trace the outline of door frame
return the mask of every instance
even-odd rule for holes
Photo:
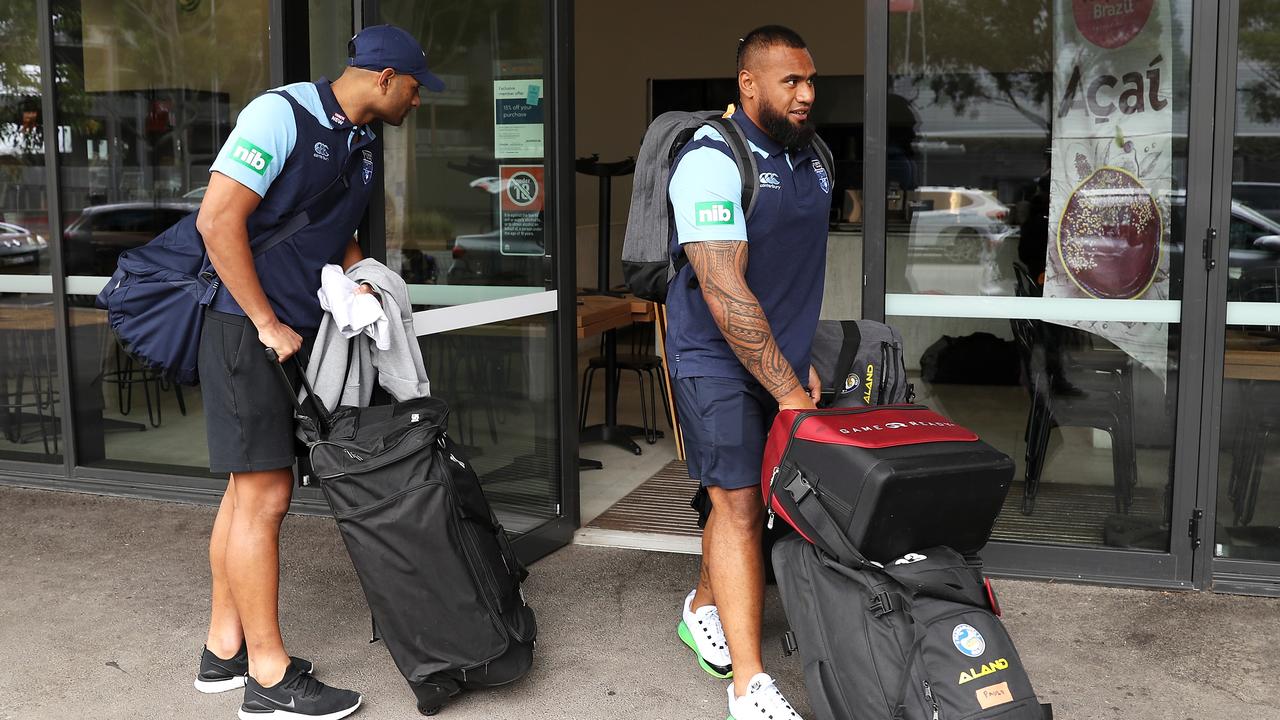
[[[1214,550],[1222,439],[1223,393],[1229,256],[1228,230],[1231,221],[1232,181],[1234,158],[1239,37],[1240,0],[1219,0],[1218,59],[1215,76],[1211,80],[1216,88],[1214,128],[1214,154],[1211,222],[1205,226],[1218,228],[1221,240],[1212,248],[1217,267],[1208,274],[1204,355],[1213,361],[1205,364],[1200,380],[1204,390],[1204,419],[1199,443],[1203,450],[1199,459],[1198,507],[1203,508],[1204,541],[1196,553],[1197,586],[1228,592],[1280,596],[1280,563],[1216,557]]]

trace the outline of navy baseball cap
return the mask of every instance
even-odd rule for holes
[[[364,28],[350,40],[348,47],[350,66],[376,71],[391,68],[399,73],[412,75],[421,85],[434,92],[442,92],[446,84],[428,70],[426,55],[415,38],[403,29],[390,25],[378,25]]]

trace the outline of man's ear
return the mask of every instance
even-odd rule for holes
[[[742,69],[738,75],[738,81],[740,97],[745,98],[754,98],[756,93],[756,89],[754,85],[754,77],[748,69]]]
[[[393,79],[396,75],[396,71],[392,68],[386,68],[378,75],[377,80],[378,87],[381,93],[385,95],[389,92],[391,83]]]

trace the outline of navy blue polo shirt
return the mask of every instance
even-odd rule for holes
[[[674,219],[670,249],[674,257],[679,245],[704,241],[744,241],[748,243],[746,282],[760,302],[781,350],[803,384],[807,383],[811,346],[819,317],[823,296],[831,180],[812,148],[791,153],[761,130],[742,112],[734,116],[756,156],[761,181],[751,218],[746,218],[741,203],[741,179],[730,149],[720,133],[711,126],[702,127],[676,157],[669,186],[670,207]],[[668,315],[667,354],[674,377],[752,378],[722,336],[698,287],[689,287],[694,268],[686,265],[670,282],[666,304]]]
[[[323,265],[341,262],[367,207],[371,193],[377,186],[375,133],[368,127],[351,124],[338,102],[328,80],[292,84],[261,95],[246,106],[209,171],[223,173],[263,198],[246,222],[251,241],[289,223],[304,208],[309,222],[291,237],[255,257],[255,265],[262,287],[279,320],[305,336],[316,333],[322,314],[317,295]],[[214,310],[245,315],[230,293],[222,288],[211,305]],[[188,232],[195,232],[193,217]]]

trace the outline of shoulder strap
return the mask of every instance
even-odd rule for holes
[[[820,491],[810,484],[801,472],[796,472],[783,487],[784,491],[791,495],[797,509],[816,534],[815,545],[843,565],[850,568],[863,568],[876,567],[853,544],[819,500]]]
[[[829,147],[819,135],[815,134],[811,144],[820,161],[827,172],[833,191],[836,186],[835,166],[833,155]]]
[[[746,218],[750,217],[754,209],[759,179],[758,165],[747,140],[736,123],[731,118],[721,117],[713,117],[707,123],[716,127],[729,145],[740,173],[742,188],[741,206]]]
[[[306,211],[329,193],[337,183],[344,180],[347,168],[354,154],[348,156],[347,164],[340,167],[337,175],[320,190],[301,203],[293,215],[271,231],[251,240],[251,246],[254,256],[264,253],[294,234],[310,223]],[[310,112],[304,108],[288,93],[282,90],[270,91],[284,98],[293,107],[296,119],[300,113],[310,117]]]

